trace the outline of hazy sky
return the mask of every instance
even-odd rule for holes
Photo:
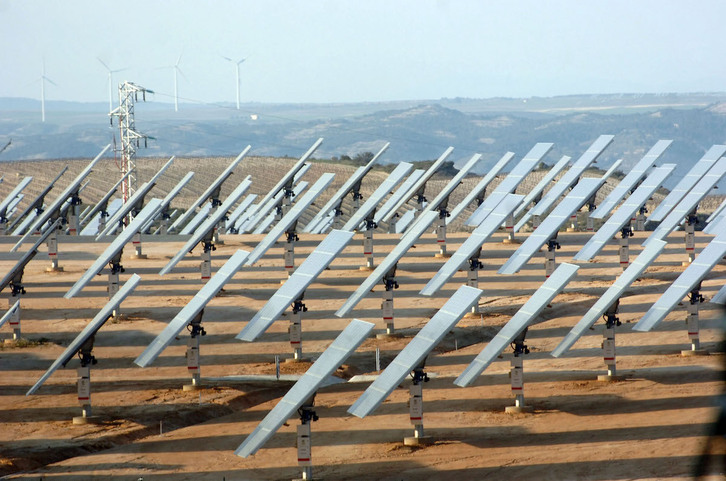
[[[58,85],[47,85],[47,100],[108,101],[107,73],[97,56],[113,69],[128,68],[114,76],[114,84],[126,79],[156,91],[155,101],[173,102],[173,65],[181,53],[180,67],[186,78],[178,78],[181,101],[231,102],[235,100],[234,65],[221,57],[248,58],[241,66],[242,101],[273,102],[346,102],[453,97],[526,97],[586,93],[726,91],[726,37],[723,33],[726,5],[723,0],[593,1],[576,0],[490,1],[449,1],[403,0],[207,1],[0,0],[0,97],[40,97],[40,76],[44,58],[47,77]]]

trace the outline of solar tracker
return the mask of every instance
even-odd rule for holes
[[[385,215],[392,211],[393,207],[400,202],[400,201],[411,189],[413,185],[417,184],[419,180],[423,177],[426,171],[422,169],[415,169],[401,185],[375,213],[373,220],[376,224],[382,222]],[[389,222],[395,222],[395,218],[392,216]]]
[[[239,250],[232,255],[211,279],[197,293],[192,299],[170,322],[134,362],[141,367],[145,367],[152,363],[190,321],[202,311],[206,305],[234,275],[242,266],[250,252]]]
[[[512,194],[506,194],[502,201],[497,205],[483,221],[469,236],[461,245],[457,251],[451,256],[420,292],[423,295],[430,296],[437,292],[482,246],[501,225],[504,220],[519,204],[524,196]]]
[[[550,143],[537,143],[523,158],[494,190],[492,194],[499,193],[506,194],[513,193],[517,187],[524,179],[536,166],[541,160],[552,148],[554,144]],[[466,224],[472,226],[477,226],[484,220],[496,205],[498,205],[501,199],[493,199],[491,202],[485,199],[482,203],[467,220]]]
[[[137,286],[141,279],[138,275],[134,274],[128,280],[69,345],[64,351],[52,364],[49,368],[33,386],[27,391],[26,396],[35,393],[42,385],[59,367],[64,366],[72,359],[87,340],[94,336],[107,320],[111,317],[113,312],[120,304]]]
[[[723,176],[726,172],[726,157],[721,157],[709,170],[692,188],[661,222],[651,235],[644,241],[643,246],[655,239],[662,239],[667,236],[678,227],[685,217],[695,209],[700,201],[707,195]]]
[[[29,250],[25,252],[15,265],[4,277],[0,282],[0,291],[1,291],[11,284],[19,285],[22,279],[24,269],[37,253],[38,248],[57,228],[60,222],[61,221],[57,220],[37,238],[35,243]]]
[[[663,166],[657,167],[617,210],[603,226],[596,232],[573,258],[576,261],[587,261],[591,259],[600,252],[605,245],[613,238],[622,227],[629,223],[638,210],[643,206],[652,195],[672,172],[675,168],[675,164],[664,164]]]
[[[152,199],[133,220],[114,240],[94,262],[64,296],[68,300],[79,292],[113,259],[124,247],[143,226],[145,223],[157,213],[161,204],[161,199]]]
[[[0,328],[9,320],[14,316],[19,315],[20,305],[20,299],[18,299],[6,312],[0,319]]]
[[[130,214],[134,215],[134,211],[140,211],[143,205],[145,196],[156,184],[161,175],[168,169],[175,159],[173,155],[166,163],[148,182],[144,182],[131,196],[125,203],[107,222],[107,227],[95,238],[98,240],[104,236],[112,234],[120,225],[125,217]]]
[[[65,166],[56,176],[38,195],[34,200],[30,202],[24,211],[8,226],[8,230],[13,230],[13,235],[23,235],[32,221],[27,221],[27,225],[22,229],[16,228],[21,222],[25,223],[28,218],[33,214],[32,219],[43,210],[44,202],[45,197],[64,173],[68,170],[68,166]]]
[[[693,187],[726,152],[726,145],[713,145],[704,155],[678,183],[660,203],[647,219],[647,222],[655,222],[662,221],[670,212]]]
[[[374,411],[404,379],[414,369],[457,323],[463,316],[478,300],[482,293],[481,290],[466,286],[461,286],[444,305],[426,324],[355,402],[348,410],[349,413],[362,418]]]
[[[258,222],[264,218],[270,210],[263,209],[271,209],[270,202],[279,193],[284,193],[284,189],[292,189],[293,180],[300,169],[302,169],[305,163],[312,155],[315,151],[323,142],[323,138],[319,138],[308,150],[278,182],[265,196],[257,205],[257,209],[251,212],[250,215],[253,220],[252,224],[246,227],[247,231],[252,230]]]
[[[249,209],[252,204],[258,196],[257,194],[248,194],[238,205],[232,212],[228,217],[227,224],[227,231],[231,233],[238,233],[238,230],[236,226],[237,221],[241,219],[247,209]]]
[[[400,199],[380,220],[387,223],[401,207],[416,195],[422,195],[428,180],[433,176],[454,150],[454,147],[448,147],[445,151],[426,171],[424,175],[420,177],[412,187]]]
[[[112,216],[122,207],[123,203],[122,199],[118,198],[112,200],[106,208],[106,215],[99,211],[91,220],[87,222],[80,235],[96,236],[101,229],[102,231],[106,224],[106,218]]]
[[[514,228],[514,232],[518,232],[524,224],[526,224],[532,216],[542,216],[560,197],[569,187],[573,185],[582,174],[597,158],[613,140],[615,136],[609,135],[601,135],[558,181],[543,197],[540,201],[521,218]]]
[[[520,246],[498,271],[499,274],[514,274],[545,244],[556,235],[559,229],[573,213],[577,211],[596,191],[603,184],[604,178],[583,178],[563,201],[559,203],[551,213],[544,219],[540,225]]]
[[[667,314],[673,311],[676,306],[713,268],[726,254],[726,229],[720,232],[700,253],[668,288],[662,296],[658,299],[638,322],[634,325],[633,330],[640,331],[648,331],[660,324]]]
[[[369,162],[364,166],[359,167],[353,174],[330,199],[305,227],[302,232],[322,233],[321,230],[314,229],[320,222],[332,212],[333,213],[339,209],[344,197],[356,189],[360,190],[360,184],[365,175],[369,172],[380,157],[388,148],[390,144],[387,142]]]
[[[190,235],[205,221],[213,207],[213,203],[205,203],[196,213],[194,217],[183,227],[179,233],[181,235]]]
[[[336,175],[332,173],[324,173],[320,177],[313,185],[309,191],[300,198],[271,230],[267,236],[263,238],[250,255],[246,261],[246,265],[251,265],[258,261],[267,251],[298,219],[302,214],[317,198],[328,186]]]
[[[164,275],[172,270],[181,259],[214,230],[215,227],[221,219],[234,204],[249,188],[251,184],[250,176],[247,176],[233,191],[225,200],[221,206],[196,229],[192,236],[159,273],[159,275]]]
[[[406,162],[401,162],[396,167],[378,187],[374,191],[363,204],[350,218],[344,226],[342,230],[354,231],[359,229],[361,224],[376,208],[383,198],[391,192],[411,170],[413,165]]]
[[[571,157],[567,156],[562,156],[560,160],[551,168],[548,171],[542,179],[537,184],[534,188],[527,193],[521,205],[514,211],[514,217],[516,217],[525,209],[529,207],[532,202],[539,198],[541,199],[541,195],[544,190],[561,171],[569,164]]]
[[[235,338],[247,341],[253,341],[268,329],[272,323],[296,300],[345,247],[350,241],[354,235],[351,231],[333,230],[314,250],[258,312],[252,318]]]
[[[437,212],[429,212],[422,216],[420,221],[411,230],[404,234],[397,245],[385,258],[346,301],[342,307],[334,314],[338,317],[342,317],[352,310],[358,303],[398,262],[438,216]]]
[[[527,328],[537,315],[559,294],[575,275],[579,267],[573,264],[561,263],[554,272],[537,290],[467,367],[454,382],[457,386],[464,387],[471,385],[494,360],[523,330]]]
[[[268,213],[267,217],[257,224],[257,226],[252,233],[255,234],[262,234],[277,220],[279,221],[285,215],[286,211],[283,204],[285,197],[281,195],[274,210],[272,210]],[[299,199],[301,194],[306,190],[309,184],[307,181],[301,181],[296,184],[293,189],[293,194],[290,200],[292,204],[294,199]]]
[[[88,175],[96,164],[111,146],[109,143],[70,184],[66,188],[39,216],[37,216],[25,235],[11,248],[11,252],[15,252],[27,239],[31,234],[42,227],[54,215],[58,213],[65,202],[79,187],[81,183]]]
[[[666,245],[666,241],[656,240],[647,246],[629,266],[601,296],[551,353],[555,357],[559,357],[570,349],[579,338],[592,327],[614,302],[616,302],[631,285],[653,262],[664,249]]]
[[[491,182],[508,163],[513,159],[515,154],[512,152],[506,152],[497,162],[482,178],[473,189],[471,189],[460,203],[452,210],[448,219],[447,218],[447,223],[451,223],[465,209],[476,199],[480,204],[484,199],[486,189]]]
[[[647,171],[670,145],[673,140],[659,140],[637,164],[630,169],[626,175],[610,193],[606,197],[603,201],[589,216],[595,219],[601,219],[607,216],[626,194],[645,176]]]
[[[257,452],[267,441],[317,390],[325,379],[347,359],[363,342],[367,338],[374,326],[374,324],[355,319],[350,323],[285,395],[235,451],[236,456],[247,457]]]
[[[28,176],[23,178],[0,204],[0,224],[4,225],[7,224],[8,218],[8,209],[11,204],[21,193],[24,188],[33,180],[33,176]]]
[[[162,218],[162,223],[168,222],[169,218],[168,209],[171,202],[188,183],[195,174],[194,172],[190,171],[176,184],[162,200],[156,217],[161,216]],[[151,219],[142,228],[139,232],[146,232],[151,226],[154,220],[155,219]]]
[[[178,217],[172,225],[168,227],[168,232],[172,233],[177,230],[194,214],[197,207],[201,207],[204,203],[211,199],[213,195],[219,197],[219,190],[224,182],[232,175],[233,171],[250,150],[252,146],[248,145],[227,167],[189,207],[184,214]]]

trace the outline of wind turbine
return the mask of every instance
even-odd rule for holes
[[[179,64],[183,53],[180,53],[175,64],[167,67],[161,67],[164,68],[172,68],[174,73],[174,100],[175,112],[179,111],[178,110],[178,79],[177,74],[181,74],[188,82],[188,80],[182,71],[179,67]]]
[[[104,67],[108,71],[109,105],[109,112],[113,111],[113,83],[112,78],[113,74],[122,71],[127,70],[127,68],[113,70],[98,56],[97,59]]]
[[[225,56],[221,56],[225,59],[235,64],[236,72],[236,102],[237,110],[241,109],[240,108],[240,65],[245,62],[247,58],[242,58],[241,60],[237,61]]]
[[[42,122],[45,122],[45,83],[46,81],[50,83],[55,86],[58,86],[54,82],[45,75],[45,64],[43,60],[42,70],[42,74],[40,78],[41,86],[41,116]]]

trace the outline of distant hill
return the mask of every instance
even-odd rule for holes
[[[607,166],[618,158],[624,158],[623,170],[627,170],[660,138],[671,138],[674,142],[662,159],[679,165],[675,180],[712,145],[726,141],[726,94],[622,95],[592,95],[521,99],[442,99],[434,101],[312,105],[306,104],[246,104],[239,111],[226,105],[212,106],[182,105],[177,114],[166,104],[151,102],[136,104],[136,128],[154,138],[146,149],[139,152],[142,156],[203,156],[234,155],[250,143],[254,155],[298,157],[320,136],[326,139],[315,156],[326,158],[377,150],[387,140],[392,144],[382,161],[387,162],[435,159],[450,145],[456,148],[452,159],[460,163],[478,151],[485,158],[477,172],[483,172],[508,150],[522,156],[538,141],[555,142],[555,148],[545,160],[550,165],[564,155],[578,157],[599,134],[615,134],[616,139],[602,157],[601,165]],[[106,103],[47,102],[47,123],[38,122],[39,102],[28,99],[0,99],[0,147],[12,138],[12,145],[0,155],[0,160],[20,160],[91,157],[104,145],[113,141],[117,131],[110,127]]]

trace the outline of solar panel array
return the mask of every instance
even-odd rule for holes
[[[375,325],[354,318],[349,325],[345,328],[305,373],[285,395],[235,451],[236,456],[247,457],[257,452],[264,444],[298,409],[302,404],[314,394],[323,382],[339,366],[363,343]]]
[[[392,211],[395,205],[399,203],[402,198],[408,194],[414,184],[415,184],[423,177],[426,172],[424,169],[416,169],[411,173],[401,185],[381,206],[376,212],[373,219],[376,224],[380,223],[386,215]]]
[[[565,167],[569,164],[571,157],[567,156],[563,156],[545,175],[532,190],[527,193],[521,205],[515,210],[514,215],[516,217],[533,202]]]
[[[599,297],[595,303],[558,345],[552,352],[552,356],[558,357],[567,352],[581,336],[591,328],[594,324],[607,310],[613,303],[617,301],[630,286],[653,262],[664,249],[666,245],[666,241],[656,240],[647,246],[607,290],[604,294]]]
[[[479,206],[466,222],[467,225],[474,226],[479,225],[500,201],[489,201],[492,195],[500,193],[506,194],[513,193],[517,187],[524,179],[538,164],[544,156],[548,154],[554,144],[550,143],[537,143],[512,170],[483,203]]]
[[[605,245],[613,238],[622,227],[629,223],[635,214],[647,201],[671,173],[675,168],[675,164],[664,164],[663,166],[656,168],[611,217],[588,241],[577,254],[573,255],[573,260],[580,261],[587,261],[591,259],[600,252]]]
[[[572,264],[562,263],[517,312],[457,378],[453,383],[459,386],[464,387],[472,384],[491,363],[544,309],[564,288],[575,275],[579,267]]]
[[[45,197],[55,185],[56,183],[68,169],[66,165],[56,176],[51,182],[47,184],[41,192],[31,201],[23,212],[19,214],[13,222],[9,226],[9,230],[13,230],[12,235],[21,235],[25,233],[27,226],[29,226],[36,214],[35,210],[43,207],[44,199]]]
[[[624,196],[645,176],[647,171],[670,145],[673,140],[659,140],[637,164],[630,169],[626,175],[589,216],[595,219],[600,219],[606,217]]]
[[[347,411],[361,419],[375,410],[443,338],[478,300],[482,293],[481,290],[466,286],[461,286],[442,307],[401,351],[381,374],[374,381]]]
[[[583,178],[563,201],[544,219],[540,225],[520,246],[498,271],[499,274],[514,274],[546,243],[553,237],[570,216],[578,210],[597,190],[602,184],[603,178]]]

